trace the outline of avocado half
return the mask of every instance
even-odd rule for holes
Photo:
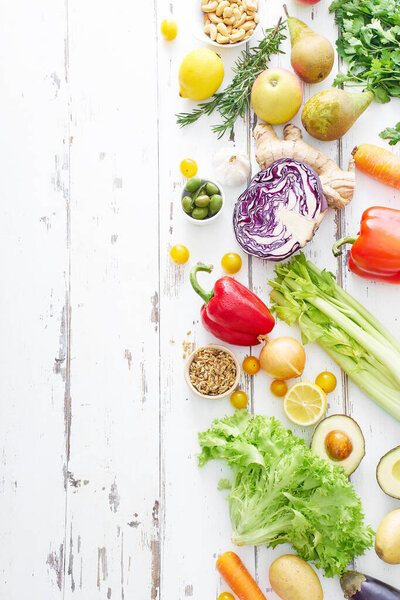
[[[384,455],[380,460],[377,466],[376,475],[377,481],[383,492],[392,497],[400,500],[400,446],[397,446]]]
[[[311,449],[319,456],[324,459],[329,461],[333,466],[342,467],[348,476],[356,470],[365,454],[365,439],[359,426],[355,420],[348,416],[338,414],[327,417],[319,423],[314,432],[311,443]],[[341,460],[332,458],[327,449],[326,444],[327,436],[334,433],[343,434],[351,444],[349,453],[347,457]]]

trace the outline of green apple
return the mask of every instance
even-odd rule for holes
[[[255,80],[252,88],[251,97],[251,103],[254,111],[259,118],[269,124],[274,125],[282,124],[291,120],[297,114],[302,102],[302,85],[300,80],[294,73],[282,68],[271,68],[262,72]]]

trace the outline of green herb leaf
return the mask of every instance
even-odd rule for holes
[[[387,128],[382,131],[379,135],[382,139],[386,139],[390,140],[389,144],[393,146],[400,142],[400,122],[399,122],[392,128]]]

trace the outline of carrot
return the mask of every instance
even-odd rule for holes
[[[385,184],[400,190],[400,157],[385,149],[371,144],[362,144],[355,148],[352,153],[357,167],[362,171],[366,173]]]
[[[250,574],[245,567],[237,554],[229,551],[221,555],[218,559],[216,565],[219,572],[225,581],[240,600],[266,600],[266,598]]]

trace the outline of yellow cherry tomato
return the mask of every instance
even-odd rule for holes
[[[183,176],[189,178],[194,177],[197,173],[198,169],[197,164],[193,159],[188,158],[183,160],[182,160],[180,164],[180,170]]]
[[[286,381],[280,380],[275,380],[271,383],[270,388],[270,390],[273,395],[277,397],[281,397],[285,396],[288,390],[288,387]]]
[[[336,388],[337,382],[336,376],[330,372],[324,371],[317,376],[315,380],[315,384],[322,388],[325,393],[330,393]]]
[[[232,393],[230,400],[231,404],[237,409],[241,409],[246,407],[248,403],[248,395],[243,391],[238,390]]]
[[[260,369],[260,363],[257,357],[253,356],[247,356],[243,361],[242,366],[245,373],[249,375],[253,375],[257,373]]]
[[[178,245],[173,246],[170,251],[170,256],[173,261],[178,264],[183,264],[187,262],[189,258],[189,251],[187,247],[183,245],[178,244]]]
[[[234,596],[231,593],[227,592],[223,592],[225,593],[221,593],[218,597],[218,600],[235,600]]]
[[[170,41],[174,40],[176,38],[178,30],[178,27],[175,21],[168,19],[166,19],[162,21],[161,26],[161,32],[165,39],[165,40]]]
[[[241,269],[242,265],[242,259],[238,254],[234,253],[227,253],[222,257],[221,263],[223,270],[228,274],[235,274]]]

